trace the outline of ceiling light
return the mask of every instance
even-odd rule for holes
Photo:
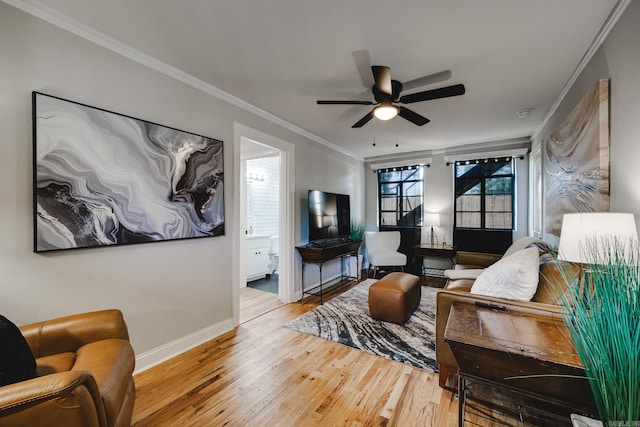
[[[389,120],[395,117],[398,113],[398,107],[394,106],[389,102],[383,102],[374,109],[374,116],[380,120]]]

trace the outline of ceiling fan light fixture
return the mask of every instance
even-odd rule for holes
[[[374,110],[374,115],[377,119],[382,120],[389,120],[395,117],[398,113],[398,107],[395,106],[388,102],[384,102],[377,106]]]

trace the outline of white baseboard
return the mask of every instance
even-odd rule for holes
[[[232,317],[223,321],[167,343],[161,346],[136,356],[136,368],[133,373],[135,375],[174,357],[208,341],[216,338],[234,328],[234,323]]]

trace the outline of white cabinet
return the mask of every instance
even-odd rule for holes
[[[246,271],[247,281],[257,280],[265,277],[269,273],[270,249],[270,236],[256,235],[247,235],[247,246]]]

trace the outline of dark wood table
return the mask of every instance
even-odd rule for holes
[[[423,258],[426,257],[433,257],[445,259],[449,262],[449,268],[453,268],[454,264],[454,259],[456,251],[455,247],[452,245],[434,244],[422,243],[413,247],[414,251],[414,256]],[[424,261],[423,263],[421,271],[423,276],[430,275],[425,273]],[[442,274],[435,277],[444,277]],[[435,268],[434,270],[444,270]]]
[[[560,316],[550,317],[514,312],[466,303],[455,303],[451,309],[444,336],[450,346],[459,365],[459,426],[463,425],[468,381],[473,380],[491,384],[567,409],[567,417],[570,412],[591,415],[595,414],[595,406],[588,382],[585,378],[581,363],[572,344],[568,330]]]
[[[361,244],[361,240],[353,241],[346,241],[342,242],[339,238],[334,241],[329,241],[322,243],[310,243],[306,245],[296,247],[301,256],[302,262],[301,276],[302,288],[302,297],[306,294],[317,295],[313,292],[319,288],[320,303],[323,304],[323,288],[324,284],[323,279],[322,270],[324,263],[339,258],[343,258],[356,255]],[[316,264],[319,269],[319,285],[313,287],[305,291],[304,273],[305,265],[309,263]],[[351,280],[357,280],[357,273],[356,277],[344,275],[344,262],[341,262],[341,271],[340,284],[345,278]]]

